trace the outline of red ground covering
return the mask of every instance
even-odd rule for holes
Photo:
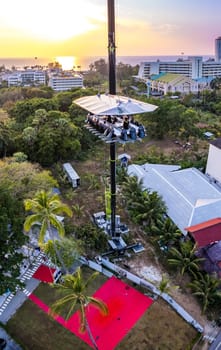
[[[115,277],[112,277],[93,295],[102,300],[107,304],[109,312],[107,316],[102,315],[98,309],[91,305],[88,306],[86,312],[88,322],[95,340],[99,349],[106,350],[113,350],[135,324],[147,309],[154,301],[144,295]],[[77,312],[66,321],[60,316],[55,317],[56,321],[65,327],[83,340],[91,346],[91,342],[87,333],[83,333],[79,332],[79,313]],[[33,294],[28,297],[43,310],[48,313],[49,307],[34,295]]]
[[[55,271],[55,269],[53,268],[49,268],[48,266],[44,265],[40,265],[38,269],[36,271],[32,277],[33,277],[42,281],[42,282],[53,283],[54,281],[53,274]]]

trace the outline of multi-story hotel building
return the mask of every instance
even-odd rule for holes
[[[217,62],[211,59],[207,60],[208,61],[203,61],[203,57],[199,56],[192,56],[185,59],[178,59],[177,61],[163,62],[159,60],[156,61],[142,62],[140,64],[138,75],[139,78],[144,80],[148,79],[152,75],[157,75],[161,73],[170,73],[181,74],[195,80],[203,78],[208,78],[221,76],[221,61]],[[221,44],[221,36],[220,38],[220,46]]]
[[[49,75],[49,79],[48,86],[50,86],[53,90],[58,91],[65,91],[69,90],[73,88],[82,88],[83,86],[83,79],[82,75],[79,74],[65,73],[52,74],[54,73],[50,74]]]
[[[41,85],[45,85],[46,83],[46,71],[41,70],[37,70],[29,69],[31,70],[27,70],[17,71],[17,70],[11,73],[9,73],[7,78],[9,87],[14,86],[22,86]]]

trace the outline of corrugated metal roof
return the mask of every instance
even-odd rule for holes
[[[216,219],[212,219],[199,224],[195,225],[185,228],[185,230],[192,233],[193,232],[194,232],[205,229],[218,224],[221,224],[221,218],[214,218]]]
[[[136,168],[133,168],[133,173],[137,172],[139,178],[142,172],[143,187],[156,191],[161,195],[167,206],[167,212],[169,216],[182,232],[186,235],[185,227],[201,223],[210,219],[221,216],[221,192],[211,184],[209,182],[206,176],[196,169],[194,168],[179,170],[179,166],[157,165],[146,164],[142,166],[136,165]],[[130,167],[129,165],[128,170],[130,175]]]

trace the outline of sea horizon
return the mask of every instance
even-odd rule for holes
[[[154,61],[158,60],[163,61],[175,61],[180,58],[185,59],[192,56],[198,56],[203,57],[203,61],[210,58],[214,58],[214,55],[180,55],[149,55],[143,56],[145,55],[129,56],[117,56],[116,59],[117,64],[120,63],[129,64],[133,66],[139,65],[141,62],[148,61]],[[52,58],[48,57],[18,57],[20,58],[12,57],[6,57],[0,58],[0,66],[5,66],[5,68],[10,69],[14,67],[18,69],[27,66],[33,66],[37,65],[46,66],[50,63],[58,61],[56,56]],[[91,64],[100,59],[105,59],[105,61],[109,61],[107,56],[60,56],[63,57],[73,57],[73,66],[80,70],[88,70],[90,65]]]

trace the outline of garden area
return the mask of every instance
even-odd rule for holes
[[[115,349],[123,350],[127,348],[143,350],[170,349],[172,348],[178,350],[191,349],[194,342],[197,338],[197,332],[181,318],[166,304],[162,300],[158,299],[151,305],[120,342]],[[30,300],[27,300],[7,324],[7,328],[9,332],[16,341],[21,344],[24,350],[32,349],[35,350],[43,350],[47,345],[47,350],[65,349],[66,350],[75,348],[81,350],[91,349],[90,347],[75,335],[59,324]],[[48,285],[41,283],[34,294],[48,305],[52,304],[58,296],[57,291]],[[92,294],[108,280],[103,275],[99,275],[89,287],[88,294]],[[92,272],[85,268],[84,272],[87,276]],[[121,323],[118,323],[114,330],[116,332]]]
[[[27,237],[19,234],[22,230],[24,221],[32,208],[27,205],[24,211],[24,203],[32,203],[38,199],[36,194],[39,189],[46,190],[59,189],[61,201],[73,212],[73,216],[64,219],[64,227],[67,240],[54,244],[57,250],[77,250],[75,258],[81,254],[91,259],[108,250],[107,235],[92,223],[92,213],[105,210],[105,193],[110,181],[109,147],[83,128],[86,113],[71,103],[74,99],[82,95],[82,91],[73,91],[54,95],[51,91],[35,91],[38,96],[22,98],[27,89],[20,89],[21,96],[20,100],[9,104],[7,91],[2,93],[2,104],[5,108],[1,112],[1,135],[0,152],[2,156],[9,156],[2,159],[0,165],[0,197],[9,209],[6,216],[3,210],[5,243],[1,248],[2,260],[7,252],[7,224],[13,224],[13,251],[27,242]],[[137,180],[127,177],[117,161],[117,214],[121,216],[121,221],[129,226],[130,232],[124,238],[128,245],[140,241],[145,249],[142,253],[119,262],[126,264],[129,268],[142,277],[143,270],[150,266],[158,271],[161,277],[166,274],[166,282],[180,289],[172,289],[168,292],[203,326],[207,323],[206,314],[212,320],[214,316],[213,307],[218,299],[217,292],[218,282],[202,274],[200,270],[200,261],[195,255],[194,247],[183,244],[180,232],[166,215],[165,205],[157,193],[143,190]],[[149,102],[159,104],[158,112],[140,118],[147,131],[147,135],[142,142],[117,146],[117,154],[128,153],[133,163],[179,164],[182,168],[195,166],[203,170],[206,163],[209,145],[203,136],[203,132],[209,129],[218,137],[221,129],[218,113],[219,101],[211,109],[211,104],[195,106],[194,98],[175,101],[166,99]],[[117,346],[116,349],[162,350],[167,349],[186,350],[191,348],[198,336],[195,330],[179,317],[171,308],[158,298],[144,313]],[[7,324],[8,332],[27,350],[31,349],[42,350],[47,343],[47,349],[89,349],[88,345],[55,321],[28,299]],[[64,161],[70,161],[81,177],[81,186],[74,190],[65,177],[62,167]],[[34,293],[49,306],[57,297],[56,290],[45,284],[41,284]],[[105,283],[106,278],[100,275],[88,293],[91,295]],[[56,257],[51,246],[44,245],[44,250],[52,259]],[[23,257],[17,253],[16,266],[16,276],[19,276],[19,267]],[[194,296],[200,291],[202,297],[198,299]],[[12,256],[10,263],[14,268],[15,264]],[[40,97],[43,92],[47,94],[47,98]],[[9,285],[13,282],[9,279],[4,281]],[[88,89],[85,94],[95,94]],[[200,120],[205,122],[199,127]],[[184,259],[189,262],[184,266]],[[207,294],[209,288],[212,294]],[[167,249],[164,253],[162,247]],[[208,99],[213,97],[208,94]]]

